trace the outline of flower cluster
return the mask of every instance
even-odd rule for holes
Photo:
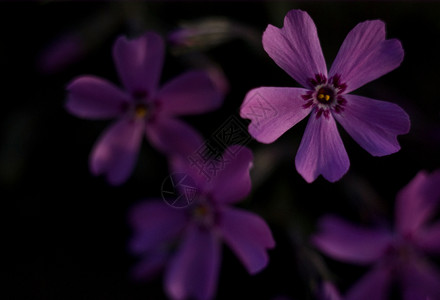
[[[164,291],[170,299],[215,299],[222,260],[222,244],[228,246],[251,275],[261,272],[269,263],[269,250],[275,247],[274,238],[266,220],[241,203],[241,209],[233,206],[248,197],[252,189],[251,170],[255,160],[251,149],[242,144],[230,145],[206,157],[204,164],[215,167],[222,163],[211,176],[206,177],[191,159],[195,153],[209,153],[208,144],[197,130],[183,121],[180,117],[216,111],[223,104],[225,81],[220,86],[206,70],[188,71],[164,84],[159,85],[165,56],[165,40],[157,33],[150,31],[134,39],[119,37],[113,45],[113,58],[122,88],[98,76],[86,75],[74,79],[68,84],[66,108],[73,115],[87,119],[110,119],[114,121],[97,140],[90,154],[89,165],[92,175],[104,175],[111,185],[121,185],[129,179],[135,167],[144,135],[152,146],[167,159],[172,187],[171,198],[148,198],[129,209],[128,220],[133,233],[129,246],[130,253],[142,259],[133,270],[134,277],[145,281],[163,272]],[[401,150],[397,137],[410,131],[410,117],[399,105],[352,94],[357,89],[397,68],[403,60],[404,52],[399,39],[385,39],[385,23],[379,20],[365,21],[354,27],[345,38],[331,67],[327,68],[314,22],[306,12],[292,9],[285,17],[282,29],[269,24],[262,36],[263,48],[274,62],[303,87],[257,87],[247,92],[240,107],[239,116],[250,121],[247,132],[260,143],[270,144],[303,119],[308,119],[295,159],[296,169],[307,183],[312,183],[321,175],[330,182],[337,182],[349,171],[350,162],[338,129],[338,124],[363,148],[373,156],[386,156]],[[440,273],[427,258],[427,254],[440,254],[440,222],[431,223],[440,201],[440,171],[431,173],[421,172],[397,195],[394,230],[384,226],[372,229],[355,225],[328,214],[318,221],[318,232],[312,236],[310,244],[334,259],[362,265],[373,265],[372,270],[341,296],[333,284],[321,273],[323,283],[316,294],[319,299],[389,299],[391,289],[397,282],[400,287],[398,294],[407,300],[440,299]],[[190,32],[182,31],[170,35],[173,41],[185,45],[185,39],[196,40],[201,36],[215,36],[218,23],[203,23],[211,25]],[[226,21],[221,21],[223,37],[210,46],[229,39],[228,33],[233,32]]]

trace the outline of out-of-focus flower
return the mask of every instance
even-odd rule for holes
[[[238,257],[250,274],[254,274],[262,270],[268,263],[267,249],[275,246],[271,232],[264,220],[250,212],[229,206],[245,198],[250,191],[251,185],[249,172],[252,162],[252,154],[249,149],[239,146],[228,147],[225,153],[235,153],[221,171],[208,180],[186,162],[177,158],[173,164],[173,170],[190,176],[194,183],[193,187],[184,186],[184,190],[190,188],[191,193],[181,190],[186,195],[191,194],[191,204],[185,208],[174,208],[158,200],[150,200],[133,207],[129,218],[135,233],[130,245],[132,252],[145,258],[134,271],[137,277],[150,276],[161,267],[165,269],[164,287],[171,299],[212,299],[215,295],[221,258],[221,242],[224,241]]]
[[[375,156],[381,156],[393,153],[400,149],[396,135],[408,133],[410,126],[409,116],[395,104],[347,94],[352,91],[398,67],[403,59],[403,48],[397,39],[385,40],[385,24],[378,20],[364,22],[359,24],[347,35],[331,68],[328,72],[314,23],[307,13],[299,10],[292,10],[285,16],[283,29],[269,25],[263,35],[263,47],[272,59],[304,88],[259,87],[248,92],[241,107],[241,116],[251,120],[249,131],[254,138],[263,143],[272,143],[293,126],[310,114],[307,126],[295,159],[296,168],[307,182],[312,182],[320,175],[332,182],[337,181],[349,170],[349,159],[336,126],[336,120],[366,151]]]
[[[319,223],[319,232],[312,237],[313,243],[322,251],[334,259],[364,265],[374,264],[373,268],[349,290],[344,299],[356,300],[369,299],[386,299],[391,285],[395,280],[399,283],[402,296],[404,300],[435,299],[440,299],[440,271],[428,262],[425,253],[440,254],[440,220],[434,223],[430,222],[440,202],[440,170],[429,174],[422,171],[397,195],[395,211],[395,227],[394,232],[386,228],[379,228],[373,229],[354,225],[333,216],[324,216]]]
[[[192,128],[176,118],[178,116],[202,113],[216,109],[221,105],[223,97],[207,74],[201,71],[190,71],[172,80],[160,88],[158,86],[164,58],[164,41],[159,35],[153,32],[147,32],[146,34],[130,41],[125,37],[119,37],[116,41],[113,48],[113,56],[120,79],[124,87],[124,90],[101,78],[88,75],[78,77],[69,83],[66,109],[71,113],[79,117],[90,119],[99,119],[116,118],[115,122],[104,132],[95,145],[90,156],[90,169],[94,175],[105,174],[109,182],[116,185],[124,182],[130,175],[134,167],[144,132],[151,144],[166,155],[180,155],[187,156],[195,150],[191,145],[202,145],[202,137]]]

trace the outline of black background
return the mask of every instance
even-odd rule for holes
[[[316,266],[322,261],[341,290],[348,288],[366,269],[333,261],[320,254],[307,242],[317,220],[323,213],[332,212],[358,223],[370,223],[382,218],[392,221],[395,194],[421,169],[432,170],[440,167],[440,57],[440,4],[433,2],[389,2],[275,1],[141,2],[120,1],[110,2],[62,1],[0,2],[0,72],[1,76],[0,143],[0,179],[5,237],[2,248],[7,249],[6,262],[13,267],[4,269],[8,279],[3,299],[164,299],[161,278],[148,282],[134,282],[129,272],[138,259],[129,254],[126,246],[131,234],[127,221],[127,210],[143,198],[160,197],[160,187],[168,172],[165,158],[145,142],[134,175],[122,186],[112,187],[101,177],[93,177],[88,171],[88,155],[93,144],[108,122],[77,119],[65,112],[66,84],[75,77],[84,74],[98,75],[119,84],[111,54],[112,43],[120,34],[135,36],[145,29],[155,30],[165,35],[177,28],[181,21],[218,16],[249,26],[260,36],[268,23],[280,27],[287,11],[294,8],[306,10],[316,23],[324,53],[329,66],[345,36],[357,23],[369,19],[383,19],[387,25],[387,37],[401,39],[405,52],[405,60],[399,68],[353,93],[399,104],[409,113],[412,123],[411,133],[399,138],[403,150],[390,156],[379,158],[372,157],[340,130],[352,164],[348,174],[332,185],[321,178],[308,185],[295,170],[294,159],[306,122],[300,123],[273,144],[263,145],[253,141],[248,144],[254,151],[256,159],[252,173],[255,183],[252,193],[240,206],[258,213],[269,222],[278,245],[270,252],[271,260],[267,269],[255,276],[249,276],[230,250],[224,247],[217,299],[251,298],[268,299],[283,294],[294,299],[311,299],[315,284],[322,276]],[[230,115],[235,115],[247,91],[257,86],[298,86],[295,82],[264,53],[260,43],[251,44],[237,37],[201,52],[222,67],[231,86],[221,110],[204,115],[185,118],[208,138]],[[82,58],[59,70],[45,73],[38,64],[43,52],[56,39],[71,31],[79,31],[88,37],[90,49]],[[190,68],[193,62],[188,55],[179,55],[168,49],[162,78],[164,82]],[[108,19],[114,25],[106,28]]]

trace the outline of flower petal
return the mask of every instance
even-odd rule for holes
[[[148,32],[145,34],[135,39],[129,40],[123,36],[119,37],[116,41],[113,48],[113,56],[120,79],[125,87],[131,94],[140,93],[147,93],[151,95],[155,93],[159,82],[163,64],[164,56],[164,42],[161,36],[154,32]]]
[[[396,229],[402,234],[412,234],[418,231],[424,224],[435,212],[435,207],[439,204],[440,194],[440,169],[430,174],[424,171],[420,171],[411,182],[402,189],[398,194],[396,198],[396,209],[395,213],[396,219]]]
[[[422,229],[423,230],[419,230],[414,238],[417,245],[425,251],[431,253],[440,254],[440,222],[438,222],[434,224]]]
[[[352,300],[384,300],[388,299],[389,289],[391,284],[392,278],[391,274],[389,269],[384,266],[379,266],[374,269],[370,271],[364,276],[348,290],[346,297],[343,299]]]
[[[360,264],[368,264],[376,261],[383,255],[386,249],[390,244],[392,239],[391,233],[387,231],[379,229],[369,229],[356,226],[333,216],[327,215],[322,218],[319,222],[319,232],[312,237],[313,244],[323,252],[333,258],[338,260]]]
[[[334,117],[344,128],[356,142],[373,156],[382,156],[391,154],[400,150],[400,146],[397,139],[397,135],[409,133],[410,123],[409,117],[403,109],[396,104],[354,95],[344,95],[347,101],[343,111],[340,113],[333,113]]]
[[[250,274],[254,274],[265,268],[268,262],[267,248],[273,248],[275,245],[271,232],[265,221],[258,216],[247,211],[229,208],[225,208],[221,210],[219,225],[225,241],[238,257],[244,265]]]
[[[146,130],[147,136],[151,143],[160,151],[167,155],[175,155],[187,158],[189,156],[195,152],[203,143],[202,137],[195,129],[183,122],[177,119],[164,117],[165,118],[159,118],[154,121],[147,124]]]
[[[295,159],[295,163],[297,170],[308,183],[313,182],[321,173],[329,182],[334,182],[338,180],[348,171],[349,165],[349,159],[334,120],[332,116],[326,117],[322,115],[318,119],[313,111],[310,117],[297,154]]]
[[[169,267],[166,272],[165,281],[165,290],[171,299],[196,299],[201,300],[208,299],[212,299],[216,289],[221,257],[221,246],[217,237],[212,232],[205,230],[194,225],[188,228],[187,235],[175,256],[170,262]]]
[[[303,86],[311,88],[313,87],[309,80],[317,74],[321,74],[327,77],[327,69],[314,22],[306,12],[299,10],[290,10],[287,14],[284,20],[284,27],[280,29],[271,25],[268,26],[263,34],[262,40],[264,49],[275,62],[280,67],[299,83]]]
[[[402,277],[401,288],[403,296],[402,299],[407,300],[427,299],[432,300],[436,300],[440,299],[440,271],[428,262],[420,258],[416,258],[408,262],[402,267],[402,271],[399,273]]]
[[[129,213],[129,222],[134,231],[134,235],[129,245],[130,250],[134,253],[142,254],[155,248],[160,247],[160,244],[169,240],[176,236],[183,230],[187,220],[187,217],[184,210],[169,207],[164,201],[158,200],[151,200],[140,203],[132,207]]]
[[[249,172],[252,165],[253,156],[251,150],[245,147],[238,145],[234,145],[226,149],[223,155],[224,167],[207,182],[207,187],[214,200],[220,203],[233,203],[241,200],[249,194],[251,187],[251,180]]]
[[[122,184],[130,175],[135,165],[145,126],[145,122],[140,122],[128,119],[123,119],[118,121],[105,131],[96,143],[90,156],[90,166],[91,170],[94,175],[106,174],[108,180],[111,184],[116,185]]]
[[[330,70],[330,76],[340,75],[341,82],[347,84],[346,94],[371,81],[380,77],[398,67],[403,60],[404,52],[401,44],[397,39],[385,40],[385,24],[381,21],[377,20],[361,22],[349,32],[340,49]]]
[[[169,82],[159,91],[157,96],[164,114],[175,116],[178,115],[199,114],[215,110],[221,106],[223,99],[221,92],[217,89],[207,73],[202,71],[189,71]]]
[[[125,105],[130,101],[128,95],[111,83],[103,79],[93,76],[81,76],[70,82],[67,88],[68,94],[66,108],[70,113],[79,117],[94,119],[111,118],[119,116],[123,114]]]
[[[264,143],[272,143],[288,130],[304,118],[310,113],[311,107],[305,108],[302,106],[306,103],[301,96],[306,94],[308,90],[300,88],[261,87],[252,90],[248,92],[241,107],[240,117],[251,120],[248,130],[250,134],[258,141]]]

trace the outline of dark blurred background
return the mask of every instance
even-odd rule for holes
[[[7,250],[6,261],[10,266],[3,271],[11,281],[0,293],[1,299],[164,299],[161,278],[148,282],[136,282],[131,279],[130,270],[138,260],[127,252],[127,243],[131,235],[127,220],[127,209],[144,198],[160,197],[161,184],[168,174],[166,159],[145,141],[135,171],[125,184],[113,188],[101,177],[93,177],[88,171],[88,158],[92,145],[110,122],[85,120],[70,115],[65,111],[66,85],[75,77],[86,73],[100,76],[120,85],[111,55],[112,44],[120,34],[135,37],[147,29],[157,31],[165,37],[185,24],[206,31],[196,42],[168,43],[162,83],[190,68],[209,67],[227,78],[229,88],[222,108],[209,114],[184,118],[208,138],[231,116],[238,116],[238,110],[247,91],[258,86],[298,86],[295,82],[268,57],[261,47],[261,34],[269,23],[281,28],[285,14],[291,9],[299,8],[308,12],[316,24],[326,60],[329,67],[347,33],[359,22],[369,19],[382,19],[387,23],[387,37],[401,39],[405,52],[405,59],[399,68],[352,93],[399,104],[409,113],[412,123],[411,133],[399,138],[403,150],[392,156],[373,158],[340,129],[351,163],[349,173],[333,185],[320,178],[308,185],[295,170],[294,158],[306,124],[304,120],[270,146],[251,141],[248,145],[254,151],[253,192],[240,206],[256,212],[266,219],[273,231],[278,246],[270,252],[270,265],[257,276],[249,276],[236,257],[225,246],[218,288],[218,299],[245,298],[271,299],[281,295],[294,299],[313,299],[313,292],[322,276],[329,276],[344,292],[366,269],[331,261],[315,250],[307,241],[320,215],[331,212],[358,223],[392,222],[395,195],[420,169],[433,170],[440,167],[440,3],[417,1],[368,2],[298,1],[176,1],[96,1],[1,1],[0,6],[0,70],[1,74],[0,145],[0,181],[6,239],[1,247]]]

